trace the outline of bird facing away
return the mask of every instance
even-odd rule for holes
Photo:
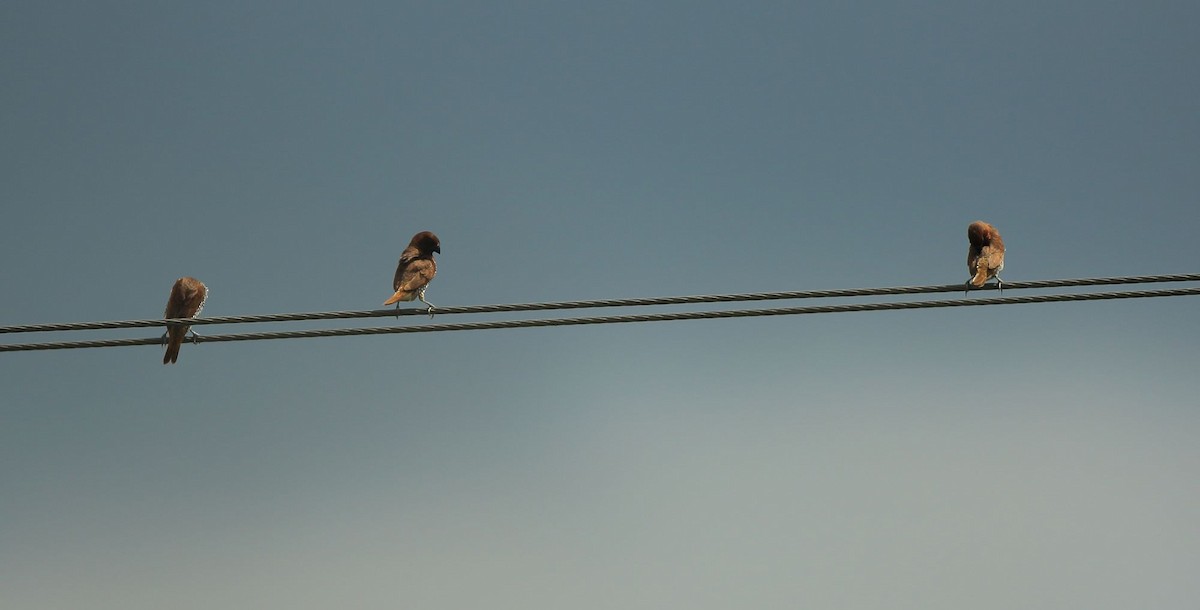
[[[1005,248],[1003,241],[998,231],[991,225],[982,221],[977,221],[970,224],[968,228],[968,239],[970,243],[967,260],[968,269],[972,276],[968,283],[968,287],[981,287],[992,277],[996,277],[998,289],[1003,290],[1002,281],[998,274],[1004,268]]]
[[[399,309],[399,302],[418,299],[427,306],[431,317],[434,306],[425,299],[425,290],[436,274],[436,263],[432,253],[441,253],[439,238],[430,231],[422,231],[413,236],[407,247],[402,251],[393,280],[393,288],[395,292],[383,305],[390,305],[395,303]]]
[[[193,318],[198,316],[208,296],[208,289],[203,283],[193,277],[182,277],[177,280],[172,287],[167,305],[164,314],[164,319]],[[163,359],[163,364],[176,363],[180,347],[185,336],[190,329],[190,325],[169,325],[165,336],[168,340],[166,350]]]

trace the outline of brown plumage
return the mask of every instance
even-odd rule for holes
[[[997,281],[997,287],[1002,291],[1002,281],[998,274],[1004,268],[1005,248],[1003,241],[998,231],[991,225],[982,221],[977,221],[970,224],[968,228],[968,237],[970,244],[967,260],[968,271],[973,275],[967,284],[974,287],[982,287],[990,278],[995,277]]]
[[[425,299],[425,292],[429,282],[436,276],[436,263],[432,253],[440,253],[440,240],[432,232],[423,231],[413,236],[409,244],[401,254],[393,282],[394,293],[383,305],[397,304],[401,301],[411,301],[417,298],[428,307],[431,314],[434,306]]]
[[[199,315],[208,295],[208,289],[203,283],[193,277],[182,277],[177,280],[172,287],[168,302],[164,314],[164,319],[194,318]],[[176,363],[181,344],[190,327],[189,325],[169,325],[166,335],[167,339],[167,347],[163,359],[163,364]]]

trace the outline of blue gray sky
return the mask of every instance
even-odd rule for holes
[[[985,218],[1006,236],[1008,280],[1198,272],[1192,236],[1200,215],[1200,5],[1190,2],[554,2],[200,3],[11,1],[0,7],[0,271],[2,324],[160,317],[173,280],[190,274],[209,284],[208,316],[372,308],[388,297],[397,256],[414,232],[433,229],[444,243],[429,300],[442,305],[950,283],[965,280],[966,224]],[[0,604],[7,608],[662,608],[1186,608],[1200,598],[1198,300],[1169,299],[184,346],[177,366],[162,367],[160,347],[0,354]]]

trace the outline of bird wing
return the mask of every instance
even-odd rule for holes
[[[173,284],[170,294],[169,299],[164,312],[164,318],[167,319],[183,317],[182,312],[187,299],[186,291],[183,280],[179,280]]]
[[[977,252],[973,248],[969,254],[968,263],[969,271],[973,276],[969,283],[975,286],[981,286],[989,279],[995,276],[1003,266],[1004,252],[1003,247],[985,246]]]
[[[409,293],[417,291],[427,285],[434,277],[436,273],[436,264],[432,258],[418,258],[405,264],[403,258],[394,279],[394,290]]]
[[[206,300],[208,291],[206,287],[201,281],[184,278],[177,281],[172,287],[168,302],[163,317],[169,319],[176,318],[190,318],[198,315]]]
[[[419,259],[420,253],[418,249],[410,245],[402,251],[394,276],[393,285],[393,290],[398,290],[401,285],[407,269],[413,262]]]
[[[989,270],[989,274],[994,274],[994,270],[1000,269],[1003,265],[1005,252],[1004,249],[988,245],[982,248],[978,264]]]

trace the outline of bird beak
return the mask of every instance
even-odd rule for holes
[[[441,253],[440,244],[439,246],[435,246],[432,251],[440,254]]]

